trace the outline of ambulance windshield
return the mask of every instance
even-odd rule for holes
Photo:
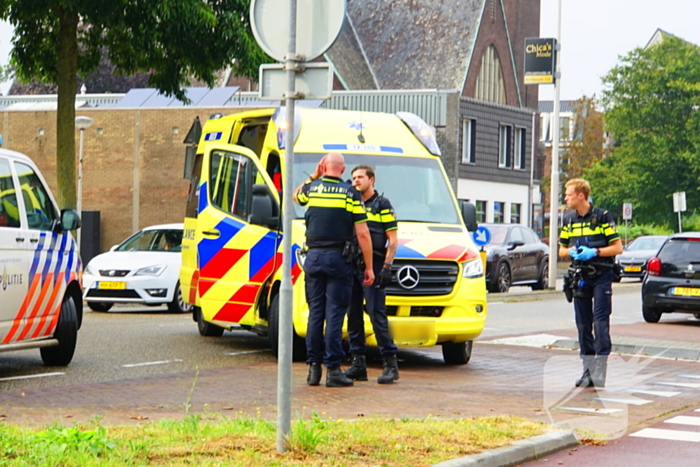
[[[343,176],[343,180],[351,180],[351,170],[358,165],[370,165],[376,173],[375,189],[391,201],[399,221],[453,224],[462,223],[448,186],[448,182],[440,168],[438,159],[411,157],[356,154],[343,154],[345,158],[346,170]],[[294,176],[294,187],[300,185],[314,170],[323,154],[295,153]],[[298,219],[304,216],[305,208],[295,204],[295,212]]]

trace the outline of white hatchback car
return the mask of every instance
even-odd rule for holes
[[[101,254],[92,259],[84,270],[83,279],[83,298],[93,311],[107,312],[115,303],[134,303],[155,306],[166,304],[170,311],[183,313],[192,311],[192,305],[184,301],[179,282],[179,275],[181,263],[181,247],[183,231],[183,223],[150,226],[134,234],[122,243],[111,248],[109,252]]]

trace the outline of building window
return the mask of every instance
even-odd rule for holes
[[[521,204],[517,204],[513,203],[512,205],[511,203],[510,218],[510,222],[514,224],[520,224],[521,218]]]
[[[503,223],[504,221],[504,209],[505,203],[501,202],[494,202],[494,223]]]
[[[525,169],[526,157],[526,128],[515,128],[514,151],[514,165],[516,169]]]
[[[504,168],[508,168],[512,167],[511,148],[511,137],[512,127],[508,125],[500,125],[499,130],[499,167]]]
[[[505,86],[500,62],[497,51],[492,44],[487,49],[482,57],[481,69],[477,78],[475,98],[498,103],[506,104]]]
[[[476,131],[476,119],[465,118],[463,119],[462,132],[462,163],[469,164],[475,164],[475,153]]]
[[[570,126],[571,118],[569,117],[560,117],[560,139],[563,141],[568,141],[570,138]]]
[[[482,223],[486,222],[486,203],[488,202],[481,200],[477,200],[475,204],[476,210],[476,212],[477,222]]]

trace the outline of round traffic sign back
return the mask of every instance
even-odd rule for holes
[[[296,53],[304,56],[306,62],[312,61],[330,48],[337,38],[343,25],[346,11],[346,0],[297,0]],[[289,0],[252,0],[250,10],[252,29],[257,42],[268,55],[279,61],[283,62],[288,51],[289,37]]]

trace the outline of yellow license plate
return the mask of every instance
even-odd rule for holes
[[[634,266],[630,267],[625,267],[625,272],[639,272],[642,270],[641,266]]]
[[[401,343],[404,345],[419,345],[434,340],[435,330],[435,326],[433,322],[426,321],[416,322],[390,321],[390,327],[392,336],[397,343]]]
[[[105,281],[102,281],[98,282],[98,289],[102,289],[119,290],[126,289],[126,283],[124,282],[115,282]]]
[[[674,287],[671,292],[673,295],[694,296],[700,296],[700,289],[696,288],[680,287]]]

